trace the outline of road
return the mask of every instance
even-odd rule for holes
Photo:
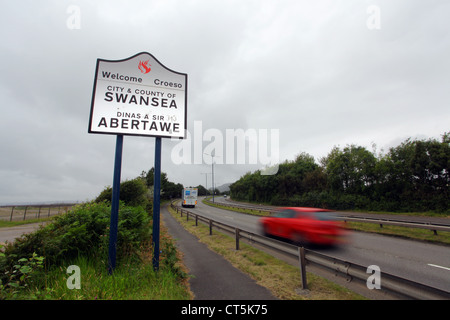
[[[338,211],[338,216],[343,217],[348,217],[370,219],[377,219],[400,222],[419,223],[431,224],[433,225],[450,227],[450,219],[446,217],[421,216],[409,215],[397,215],[377,213],[352,212]],[[265,210],[276,210],[277,206],[262,205],[250,204],[252,203],[237,202],[227,198],[220,197],[216,197],[214,201],[228,205],[238,205],[244,207],[254,208],[255,206]]]
[[[30,233],[38,229],[41,224],[42,226],[42,223],[33,223],[31,224],[26,224],[14,227],[10,227],[0,228],[0,243],[11,242],[9,243],[14,242],[15,239],[19,237],[23,234]]]
[[[375,265],[379,266],[382,272],[386,272],[397,276],[444,290],[450,291],[450,247],[448,246],[368,233],[358,232],[352,232],[350,243],[345,246],[331,249],[316,249],[328,255],[364,266]],[[200,201],[196,208],[188,210],[204,216],[239,228],[251,232],[261,234],[258,222],[259,217],[238,213],[205,205]]]

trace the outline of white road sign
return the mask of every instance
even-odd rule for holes
[[[135,135],[174,138],[185,138],[185,129],[187,129],[187,74],[176,72],[167,68],[149,53],[143,52],[129,58],[121,60],[111,60],[97,59],[97,61],[88,133]]]

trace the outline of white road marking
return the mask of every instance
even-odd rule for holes
[[[427,264],[430,266],[443,269],[450,271],[450,268],[437,265],[433,264]]]

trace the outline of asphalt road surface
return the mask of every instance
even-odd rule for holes
[[[342,247],[325,249],[314,249],[330,256],[367,267],[372,264],[380,267],[381,271],[447,291],[450,291],[450,246],[435,244],[389,236],[358,232],[351,232],[350,243]],[[197,207],[189,210],[209,218],[255,233],[262,234],[258,222],[259,217],[248,215],[208,206],[199,201]]]
[[[0,228],[0,243],[12,242],[23,234],[30,233],[38,229],[39,227],[42,223],[32,223],[14,227],[10,227]]]

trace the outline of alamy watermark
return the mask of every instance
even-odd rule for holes
[[[76,265],[71,265],[67,268],[66,273],[70,275],[66,281],[66,285],[68,289],[72,290],[73,289],[81,289],[81,274],[80,267]]]
[[[366,273],[371,274],[368,278],[366,282],[366,284],[367,288],[371,290],[376,289],[381,289],[381,270],[379,266],[375,265],[371,265],[367,267]]]
[[[172,148],[171,159],[174,164],[211,164],[213,160],[215,164],[241,164],[260,165],[263,169],[260,174],[267,175],[273,175],[278,172],[279,158],[279,129],[225,129],[225,131],[214,128],[203,130],[203,125],[202,121],[194,121],[193,131],[187,131],[186,135],[186,139],[180,141]],[[171,139],[175,142],[179,139]]]
[[[76,30],[81,29],[81,10],[79,6],[77,5],[69,5],[66,10],[66,13],[70,15],[68,17],[66,20],[66,25],[68,29],[72,30]]]
[[[77,30],[81,29],[81,11],[80,6],[72,4],[67,7],[66,12],[69,16],[66,20],[66,25],[68,29],[73,30]],[[366,25],[369,30],[381,30],[381,8],[377,5],[371,5],[367,7],[366,12],[369,15],[366,21]]]
[[[366,25],[369,30],[380,30],[381,28],[381,11],[379,6],[375,5],[371,5],[367,7],[366,11],[369,16],[368,17],[366,21]]]

